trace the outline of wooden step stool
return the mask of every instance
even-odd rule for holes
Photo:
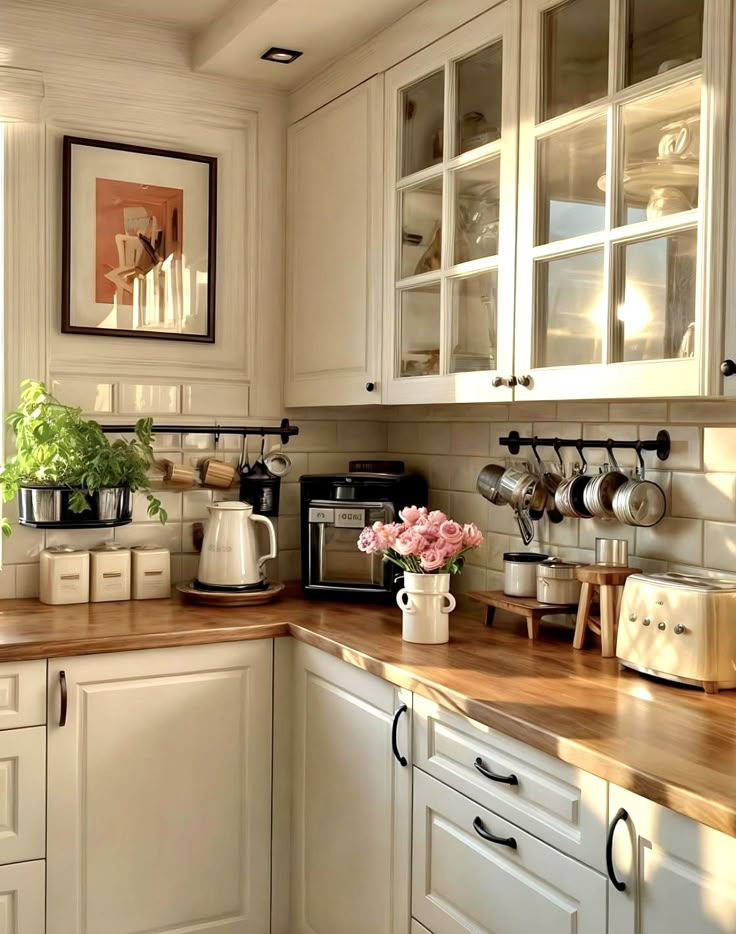
[[[624,584],[627,578],[634,573],[641,573],[640,569],[625,567],[614,567],[599,565],[592,565],[577,569],[577,577],[582,583],[573,644],[574,649],[583,649],[588,628],[601,636],[601,653],[603,657],[615,657],[615,641],[619,608]],[[600,592],[600,618],[592,616],[590,611],[596,586]]]

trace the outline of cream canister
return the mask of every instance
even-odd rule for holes
[[[90,602],[105,602],[129,600],[131,595],[131,551],[126,547],[113,544],[107,544],[91,550],[90,555]]]
[[[42,603],[54,605],[85,603],[89,601],[90,589],[90,553],[86,550],[76,550],[68,546],[56,546],[42,550],[40,557],[40,567],[39,598]]]
[[[152,545],[150,546],[137,546],[132,549],[132,598],[136,600],[165,598],[171,595],[170,553],[167,548]]]

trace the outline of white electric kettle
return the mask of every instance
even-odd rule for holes
[[[276,533],[273,523],[266,516],[254,515],[252,505],[242,502],[224,501],[208,506],[210,517],[203,540],[196,584],[203,589],[230,591],[242,591],[262,589],[265,585],[264,563],[277,555]],[[270,553],[258,556],[254,523],[263,523],[269,528]]]

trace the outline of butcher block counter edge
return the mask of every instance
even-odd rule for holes
[[[621,672],[615,659],[602,659],[594,647],[582,652],[571,649],[572,632],[543,626],[540,640],[528,641],[522,624],[509,623],[487,628],[477,619],[457,613],[452,616],[450,644],[437,646],[413,645],[401,640],[401,617],[395,608],[307,601],[291,595],[270,605],[238,609],[196,607],[182,603],[176,596],[166,600],[48,607],[33,600],[0,600],[0,662],[281,637],[289,635],[547,753],[736,838],[736,691],[713,696],[645,680],[632,672]]]

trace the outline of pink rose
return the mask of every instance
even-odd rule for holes
[[[442,547],[447,561],[448,560],[453,559],[463,551],[462,543],[455,545],[448,542],[446,540],[440,539],[437,543],[438,547]]]
[[[421,512],[419,508],[415,506],[408,506],[398,512],[400,517],[407,526],[414,526],[421,516]]]
[[[373,526],[373,530],[380,549],[385,550],[393,547],[398,536],[403,529],[403,526],[397,523],[385,524],[381,522],[376,522]]]
[[[367,554],[377,554],[381,549],[376,534],[372,528],[366,527],[360,534],[358,541],[358,546],[359,550]]]
[[[438,539],[440,534],[438,525],[430,523],[426,517],[413,527],[424,536],[428,543],[434,542]]]
[[[430,523],[434,525],[440,526],[447,521],[447,517],[445,513],[439,510],[433,510],[428,513],[427,519]]]
[[[447,543],[455,547],[461,546],[463,542],[464,530],[460,524],[451,520],[446,520],[439,526],[439,533],[442,539]]]
[[[414,555],[418,556],[422,554],[425,548],[425,542],[423,536],[414,528],[409,528],[398,536],[393,546],[398,553],[403,556],[407,556]]]
[[[482,533],[474,523],[464,525],[463,530],[463,545],[467,548],[472,548],[479,547],[482,543],[484,539]]]
[[[447,560],[443,547],[436,545],[430,545],[421,556],[421,564],[424,571],[427,572],[437,571],[444,566]]]

